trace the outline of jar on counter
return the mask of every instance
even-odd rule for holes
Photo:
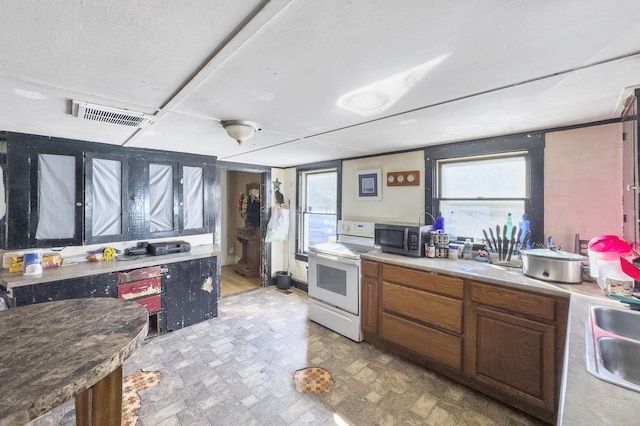
[[[436,256],[436,250],[435,246],[433,242],[431,242],[427,247],[427,257],[430,258],[435,258]]]
[[[471,239],[467,238],[464,243],[463,252],[463,259],[472,259],[473,251],[473,244],[471,241]]]

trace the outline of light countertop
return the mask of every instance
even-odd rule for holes
[[[18,272],[11,273],[4,269],[0,274],[0,286],[8,290],[18,287],[86,276],[129,270],[151,266],[192,260],[219,255],[220,251],[219,245],[206,244],[192,247],[190,252],[170,254],[158,256],[149,255],[139,256],[126,256],[122,255],[113,260],[97,262],[83,262],[65,265],[63,260],[62,267],[45,269],[41,276],[25,276]]]
[[[628,310],[628,306],[606,297],[596,283],[566,284],[546,282],[524,276],[520,269],[502,267],[473,260],[458,260],[405,257],[373,251],[362,255],[360,258],[467,279],[475,279],[508,287],[557,296],[570,298],[570,304],[563,371],[558,424],[565,425],[626,425],[637,424],[640,417],[640,393],[601,380],[587,372],[586,353],[585,322],[589,305],[598,304]]]

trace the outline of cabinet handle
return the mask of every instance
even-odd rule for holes
[[[640,189],[640,187],[636,186],[633,186],[628,184],[626,187],[626,190],[629,191],[633,190],[635,191],[639,191]]]
[[[76,206],[79,207],[83,206],[82,205],[82,203],[80,202],[76,202]]]

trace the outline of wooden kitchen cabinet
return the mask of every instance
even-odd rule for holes
[[[146,337],[153,337],[166,332],[166,322],[164,313],[162,307],[162,298],[161,269],[159,265],[134,270],[127,272],[122,272],[118,273],[118,298],[132,300],[141,305],[147,310],[149,317],[148,333]]]
[[[92,297],[117,297],[117,289],[118,277],[116,273],[111,273],[107,274],[101,274],[72,278],[40,284],[35,284],[13,288],[12,306],[15,307],[51,301]]]
[[[361,265],[362,274],[361,275],[361,326],[365,341],[377,338],[378,332],[379,298],[379,287],[378,283],[379,277],[379,263],[366,260],[362,260]]]
[[[209,257],[193,260],[162,265],[164,276],[162,281],[164,297],[163,302],[165,309],[167,321],[167,331],[177,330],[217,316],[217,290],[216,267],[217,257]]]
[[[171,238],[212,232],[215,209],[203,207],[215,204],[216,158],[189,154],[132,148],[65,139],[0,131],[0,143],[5,145],[5,154],[0,157],[0,165],[5,179],[7,212],[0,220],[0,248],[22,250],[26,248],[74,246],[154,238]]]
[[[568,299],[516,290],[493,285],[469,281],[470,300],[465,313],[466,322],[465,333],[465,371],[483,391],[551,423],[556,420],[568,304]]]
[[[471,280],[467,280],[363,259],[361,279],[362,297],[362,329],[366,341],[423,365],[547,422],[556,423],[569,299]]]
[[[83,268],[76,277],[25,285],[15,285],[10,287],[9,306],[14,307],[59,300],[98,297],[122,298],[132,300],[144,306],[150,314],[150,336],[180,329],[217,316],[217,307],[219,280],[217,278],[217,256],[196,257],[183,259],[182,255],[178,255],[171,261],[167,262],[169,255],[155,258],[149,256],[145,259],[154,259],[154,264],[149,264],[136,268],[135,261],[125,262],[115,262],[119,266],[129,265],[130,269],[86,275],[85,272],[91,268],[92,264],[68,266],[71,268]]]
[[[429,362],[434,362],[456,371],[462,371],[462,339],[464,283],[461,279],[384,264],[382,268],[380,298],[380,336],[383,341],[392,343],[408,350]]]

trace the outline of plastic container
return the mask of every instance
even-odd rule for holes
[[[531,230],[530,226],[530,222],[528,219],[526,214],[523,214],[521,220],[518,225],[519,230],[521,230],[520,243],[523,244],[526,237],[527,232]],[[527,247],[521,247],[524,249],[530,248],[530,240],[527,240]]]
[[[632,250],[631,246],[625,241],[614,235],[603,235],[605,236],[596,237],[590,240],[588,244],[589,266],[590,275],[595,278],[600,288],[604,290],[606,287],[606,276],[610,279],[624,279],[629,277],[622,271],[620,258],[626,255],[630,255]]]
[[[450,217],[447,223],[447,233],[449,236],[450,241],[455,241],[457,238],[457,236],[454,221],[453,210],[450,215]]]
[[[24,251],[23,264],[23,275],[28,276],[32,276],[41,275],[43,271],[42,263],[43,255],[43,249],[30,249]]]
[[[277,271],[276,274],[276,284],[278,289],[285,290],[289,289],[291,284],[291,275],[286,271]]]
[[[473,244],[470,239],[465,239],[463,250],[463,259],[472,259]]]

